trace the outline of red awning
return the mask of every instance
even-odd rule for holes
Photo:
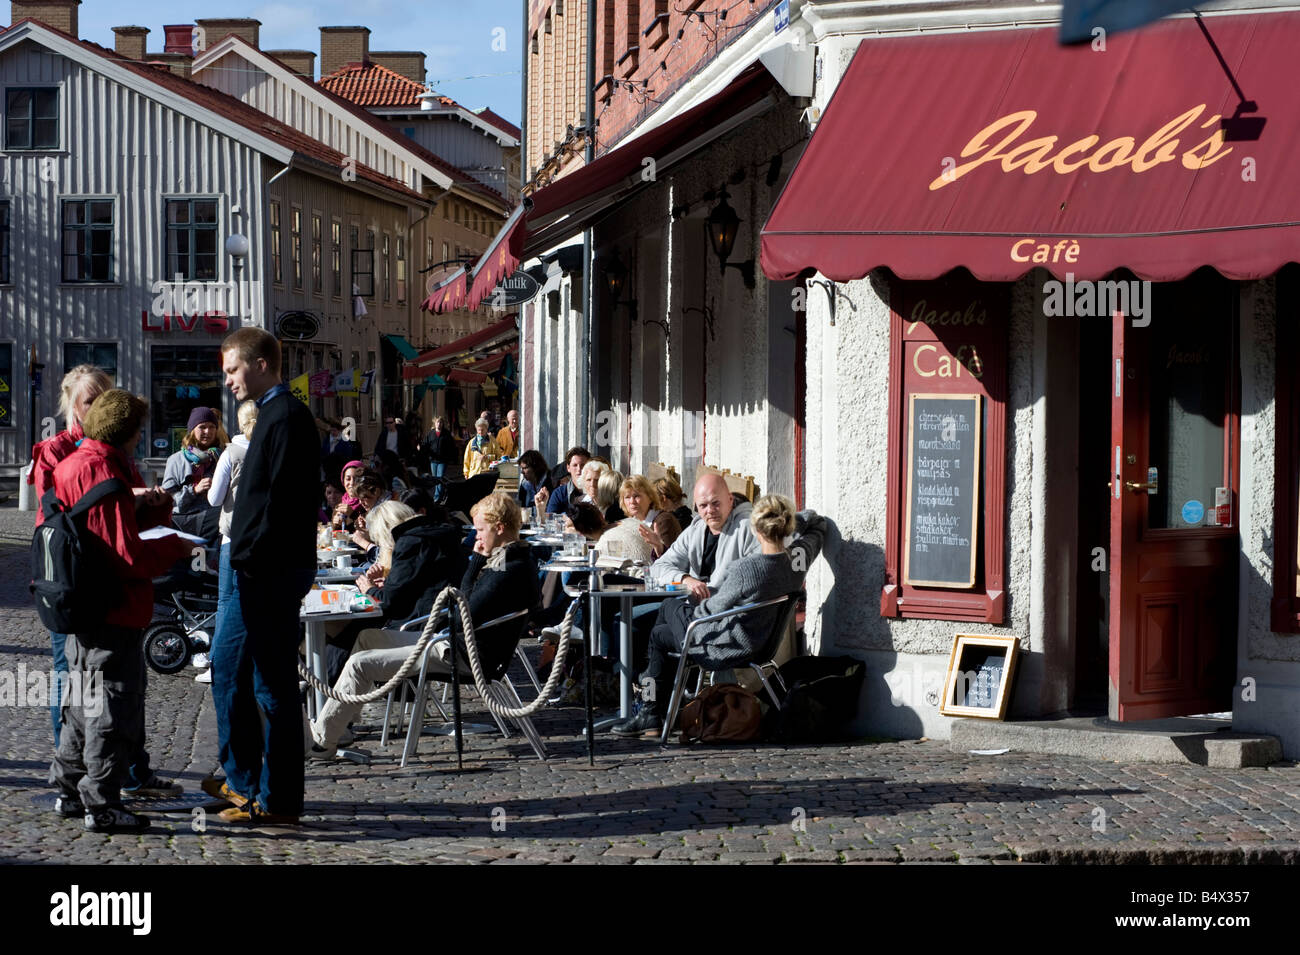
[[[499,370],[507,357],[517,355],[519,342],[515,341],[505,349],[487,356],[465,370],[490,374]]]
[[[1204,24],[1248,100],[1254,100],[1263,128],[1237,140],[1238,120],[1224,139],[1219,118],[1232,116],[1240,100],[1195,19],[1166,20],[1133,33],[1107,35],[1105,51],[1057,45],[1054,30],[1044,29],[864,40],[763,230],[761,263],[768,277],[788,280],[810,266],[837,282],[860,278],[880,266],[904,278],[931,278],[962,265],[983,280],[1011,280],[1040,265],[1058,276],[1094,280],[1124,265],[1146,280],[1174,280],[1208,264],[1233,280],[1263,277],[1300,258],[1300,190],[1294,185],[1300,144],[1300,92],[1295,65],[1300,46],[1300,14],[1206,16]]]
[[[520,260],[544,251],[589,226],[602,212],[650,184],[675,165],[774,104],[772,75],[759,63],[745,69],[721,92],[532,194],[511,215],[484,256],[477,262],[466,304],[472,308],[480,304],[493,288],[516,268]],[[644,161],[653,159],[653,167]]]
[[[440,314],[463,307],[466,299],[467,276],[463,267],[456,271],[453,275],[436,287],[421,305],[421,309]]]
[[[508,337],[517,336],[516,315],[512,314],[494,324],[448,344],[422,353],[415,358],[406,362],[403,367],[403,377],[407,379],[419,379],[435,373],[436,366],[448,364],[476,350],[487,350]]]
[[[448,384],[464,384],[477,385],[487,380],[488,376],[484,374],[457,368],[450,371],[446,377]]]
[[[468,308],[476,308],[502,280],[510,276],[518,266],[523,247],[524,233],[522,219],[527,207],[525,202],[514,210],[492,243],[474,266],[473,279],[466,302]]]

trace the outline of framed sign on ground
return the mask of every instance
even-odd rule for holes
[[[1003,719],[1008,706],[1019,640],[1014,636],[955,634],[940,706],[940,713],[947,716]]]

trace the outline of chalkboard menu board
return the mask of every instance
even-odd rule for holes
[[[920,394],[909,395],[909,427],[904,554],[904,580],[907,585],[961,588],[972,588],[975,583],[981,435],[981,394]]]

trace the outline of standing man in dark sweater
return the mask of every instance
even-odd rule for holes
[[[226,383],[238,401],[253,399],[259,406],[258,423],[245,456],[231,530],[231,564],[236,573],[236,587],[227,614],[230,626],[223,630],[212,660],[214,700],[217,712],[220,753],[227,780],[214,788],[234,805],[220,815],[229,822],[295,824],[302,811],[304,782],[302,717],[296,676],[300,604],[315,576],[316,489],[320,450],[313,415],[281,381],[281,353],[278,341],[264,329],[246,326],[231,334],[222,344],[221,357]],[[268,724],[264,735],[258,713],[259,706]]]

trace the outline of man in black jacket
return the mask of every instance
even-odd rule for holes
[[[479,501],[471,510],[478,538],[460,587],[469,604],[475,626],[518,610],[535,608],[539,603],[538,571],[528,545],[518,541],[522,515],[519,506],[509,495],[498,491]],[[354,651],[334,688],[348,694],[362,694],[393,677],[421,636],[421,631],[365,630],[359,637]],[[339,704],[330,699],[312,726],[314,744],[309,754],[316,759],[333,759],[341,732],[362,708],[358,705]],[[487,676],[506,663],[513,654],[526,621],[522,619],[476,636],[481,664]],[[450,677],[450,668],[441,658],[430,661],[429,674]],[[467,683],[473,680],[467,665],[462,665],[462,675]],[[463,641],[457,625],[459,654],[464,659]]]
[[[221,354],[226,383],[238,401],[254,399],[259,407],[258,423],[245,456],[231,531],[231,564],[236,572],[236,587],[227,613],[219,623],[212,660],[214,702],[217,713],[220,756],[227,778],[217,791],[235,806],[221,814],[226,821],[295,824],[303,807],[302,719],[297,680],[300,605],[315,576],[316,492],[320,451],[313,416],[281,380],[280,346],[271,333],[249,326],[230,335],[222,344]],[[264,735],[258,709],[266,715],[268,727]]]

